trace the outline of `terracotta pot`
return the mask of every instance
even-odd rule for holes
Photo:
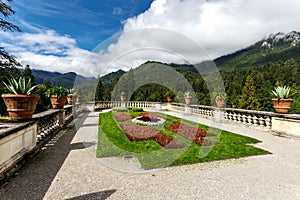
[[[53,109],[62,109],[64,107],[67,97],[68,96],[62,97],[57,98],[57,96],[53,95],[50,97],[50,99],[52,106]]]
[[[226,99],[222,98],[219,98],[215,100],[216,104],[218,108],[224,108],[226,104]]]
[[[287,114],[288,113],[292,103],[293,103],[293,99],[279,99],[276,98],[272,99],[272,100],[274,108],[277,113]]]
[[[185,103],[188,105],[190,105],[192,100],[192,97],[186,97],[185,99]]]
[[[173,97],[167,96],[167,99],[168,103],[171,103],[173,99],[171,98]]]
[[[72,102],[76,102],[77,96],[75,95],[68,95],[67,98],[68,104],[71,105],[74,103]]]
[[[35,94],[30,95],[20,94],[2,94],[2,97],[6,105],[9,116],[13,119],[25,119],[32,118],[32,116],[36,108],[36,106],[40,97],[39,95]]]
[[[126,95],[121,95],[121,101],[126,101]]]

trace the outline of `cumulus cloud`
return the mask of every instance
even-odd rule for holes
[[[29,64],[34,68],[63,72],[72,71],[88,76],[102,75],[121,68],[125,70],[135,67],[149,60],[154,60],[169,63],[198,63],[204,60],[209,60],[235,51],[248,46],[272,33],[281,32],[300,31],[300,19],[298,15],[300,8],[300,0],[294,0],[179,0],[154,0],[148,10],[123,22],[124,26],[122,33],[107,40],[98,45],[92,52],[79,48],[75,39],[67,35],[61,35],[52,30],[41,30],[37,33],[0,33],[3,46],[18,58],[22,64]],[[115,15],[122,11],[116,7],[113,11]]]
[[[94,68],[96,62],[96,54],[86,50],[82,49],[77,46],[76,40],[67,35],[60,35],[52,30],[46,30],[44,31],[40,30],[39,33],[14,33],[2,32],[0,33],[2,42],[2,44],[12,55],[16,56],[18,61],[23,65],[30,65],[32,68],[37,69],[52,71],[67,72],[73,71],[80,74],[96,76]],[[84,62],[85,66],[82,65]]]
[[[109,62],[112,69],[123,67],[128,69],[148,60],[157,60],[165,62],[174,62],[183,63],[187,62],[194,63],[200,62],[206,59],[213,59],[219,56],[230,53],[248,46],[272,33],[280,32],[287,32],[300,29],[300,18],[297,16],[300,9],[300,1],[296,0],[222,0],[218,1],[192,0],[155,0],[147,11],[137,16],[127,19],[124,25],[124,32],[116,43],[110,46],[106,53],[101,52],[99,55],[103,64],[102,67],[108,66]],[[152,47],[152,51],[144,49]]]

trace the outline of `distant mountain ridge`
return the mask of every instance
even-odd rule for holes
[[[42,84],[47,77],[53,86],[63,86],[69,88],[73,88],[74,84],[79,85],[96,80],[94,77],[87,77],[77,74],[74,72],[63,73],[55,72],[48,72],[50,71],[32,69],[32,73],[35,78],[35,80],[37,84]]]
[[[282,61],[284,62],[293,58],[296,59],[300,59],[300,32],[293,31],[288,33],[280,33],[272,34],[248,47],[237,51],[227,55],[222,56],[213,60],[221,72],[228,72],[233,71],[239,69],[243,69],[255,67],[265,64],[269,62],[277,62]],[[32,70],[34,76],[38,84],[43,83],[44,79],[47,78],[51,81],[52,85],[61,85],[69,88],[73,87],[76,78],[76,85],[78,85],[97,80],[93,77],[85,77],[72,72],[62,74],[58,72],[49,72],[41,70]],[[105,75],[101,77],[103,82],[109,82],[119,78],[127,72],[121,69],[120,68],[118,71],[112,72]],[[172,63],[166,64],[177,70],[181,70],[194,72],[198,73],[193,65],[183,64],[179,64]],[[148,61],[142,65],[149,63],[157,61]]]
[[[233,53],[216,58],[214,61],[220,70],[221,71],[232,71],[236,69],[247,68],[253,67],[269,62],[273,62],[286,61],[293,58],[300,58],[300,32],[293,31],[289,33],[282,33],[280,32],[275,34],[271,34],[267,37],[246,48],[237,51]]]

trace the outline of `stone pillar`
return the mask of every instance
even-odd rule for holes
[[[217,122],[223,122],[224,116],[223,118],[224,114],[224,111],[222,109],[216,108],[217,109],[213,110],[213,120]]]

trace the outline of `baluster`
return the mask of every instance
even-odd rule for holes
[[[250,115],[249,114],[247,118],[248,120],[248,125],[252,125],[252,116]]]
[[[246,115],[244,113],[242,116],[242,120],[243,122],[241,123],[246,124],[247,122],[246,123],[247,118],[246,120]]]
[[[228,113],[226,111],[224,114],[224,120],[228,120]]]
[[[233,116],[233,121],[236,122],[237,120],[237,115],[234,111]]]
[[[266,123],[266,127],[269,129],[271,129],[271,121],[270,117],[267,117],[265,120]]]
[[[263,127],[265,122],[264,121],[263,117],[261,117],[257,120],[259,121],[259,125],[262,127]]]
[[[232,121],[232,113],[229,113],[228,118],[229,121]]]
[[[253,118],[253,123],[254,125],[258,125],[258,119],[255,114]]]

